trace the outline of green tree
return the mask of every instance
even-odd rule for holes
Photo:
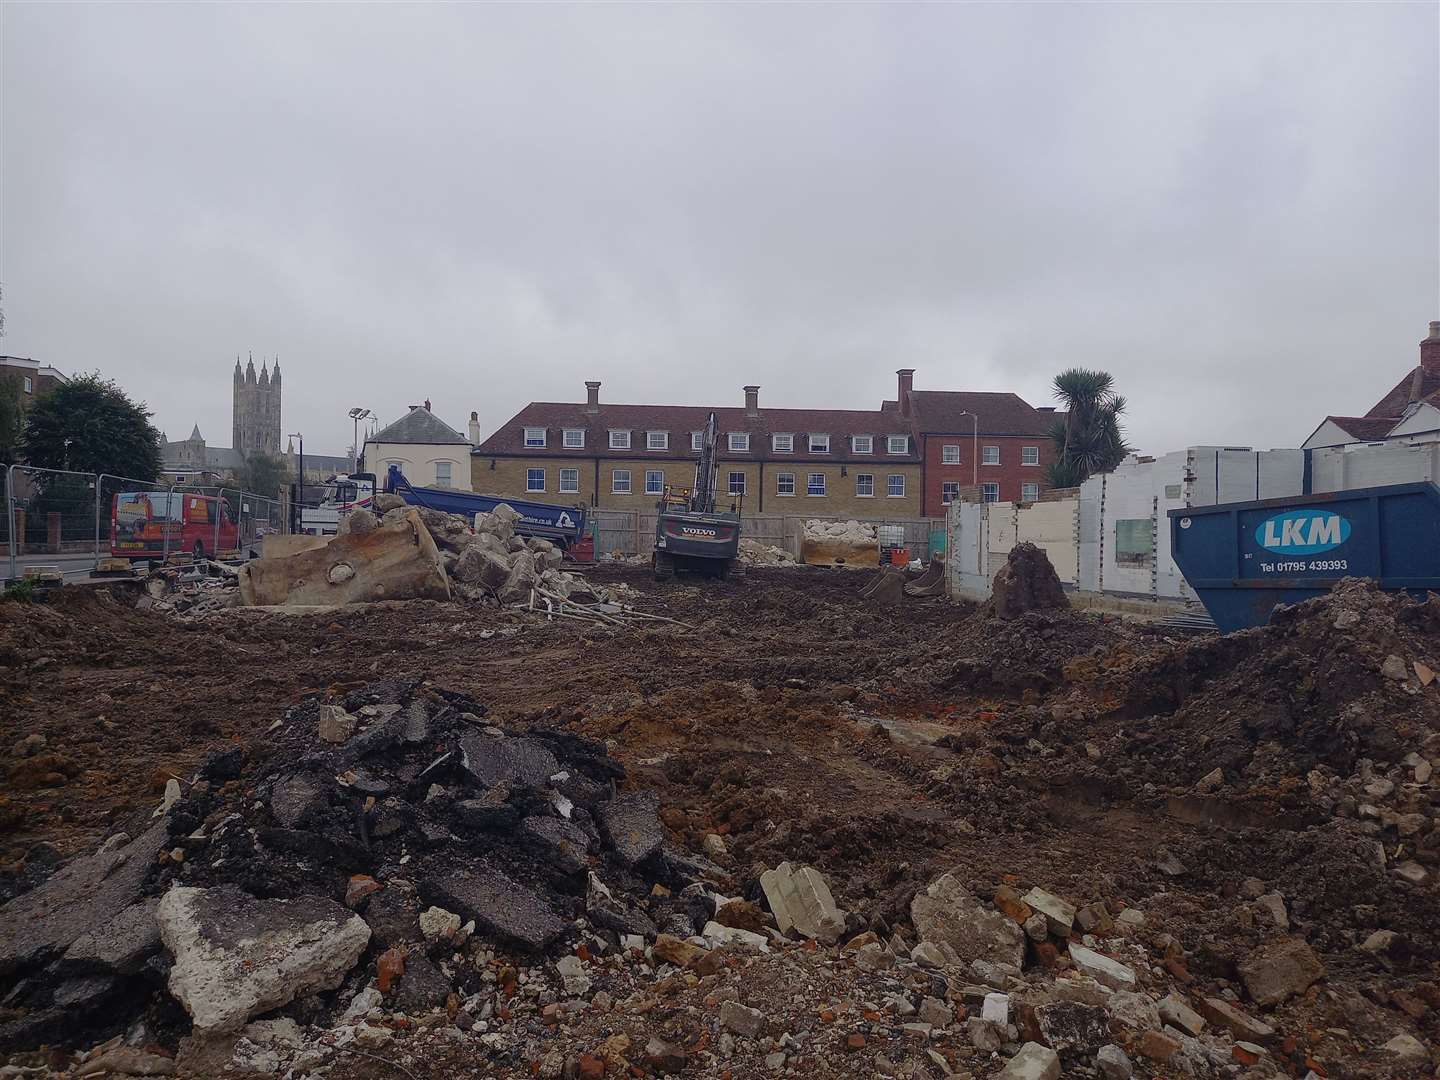
[[[248,456],[241,467],[234,473],[233,482],[244,491],[269,498],[276,498],[286,478],[284,461],[277,456],[270,456],[259,452]]]
[[[162,463],[160,433],[149,421],[151,413],[143,403],[133,402],[119,385],[94,373],[77,376],[40,397],[27,411],[20,450],[27,464],[35,467],[110,474],[151,482],[158,476]]]
[[[1132,450],[1125,441],[1120,419],[1126,408],[1125,398],[1114,391],[1112,376],[1107,372],[1073,368],[1058,374],[1054,380],[1054,394],[1062,403],[1066,415],[1057,419],[1051,431],[1057,457],[1047,470],[1047,479],[1052,487],[1075,487],[1092,475],[1114,469]]]
[[[19,379],[0,376],[0,462],[15,463],[19,458],[19,450],[24,422],[24,413],[21,403],[21,385]]]

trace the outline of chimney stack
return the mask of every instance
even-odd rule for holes
[[[477,446],[480,442],[480,427],[478,419],[478,413],[472,410],[468,425],[468,437],[471,444]]]
[[[1420,343],[1421,362],[1420,366],[1428,373],[1440,375],[1440,321],[1430,321],[1429,326],[1429,333],[1427,338]]]
[[[599,408],[599,390],[601,385],[601,381],[587,381],[585,385],[587,389],[586,413],[593,415],[598,414]]]
[[[898,382],[897,400],[900,412],[903,417],[909,418],[911,414],[910,396],[913,384],[914,369],[901,369],[897,370]]]
[[[746,416],[751,419],[758,417],[759,413],[758,404],[758,395],[760,387],[757,385],[744,386]]]

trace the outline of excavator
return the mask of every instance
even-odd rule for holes
[[[740,509],[733,502],[728,510],[717,510],[718,428],[716,417],[712,411],[701,434],[701,451],[694,488],[689,490],[665,489],[658,504],[652,567],[656,581],[669,579],[678,571],[689,571],[721,578],[744,576],[744,568],[739,556],[741,525]]]

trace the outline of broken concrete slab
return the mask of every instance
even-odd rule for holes
[[[507,553],[491,548],[495,538],[483,535],[462,551],[453,570],[453,575],[457,581],[494,590],[500,589],[508,579],[512,568]]]
[[[563,934],[566,926],[542,895],[514,881],[497,868],[480,863],[477,868],[455,872],[447,876],[423,882],[420,890],[427,900],[474,921],[479,928],[494,936],[535,951],[542,950]]]
[[[147,958],[160,949],[161,941],[156,915],[159,900],[151,898],[130,905],[102,924],[83,934],[72,943],[62,959],[63,968],[78,971],[107,971],[119,974],[132,974],[140,970]]]
[[[916,895],[911,904],[912,919],[921,940],[937,946],[950,966],[967,966],[976,960],[1010,965],[1018,970],[1023,963],[1025,948],[1025,933],[1009,916],[983,906],[957,878],[947,873]]]
[[[1135,973],[1127,966],[1107,956],[1078,944],[1072,944],[1069,950],[1070,958],[1080,972],[1115,990],[1134,990],[1137,981]]]
[[[478,784],[488,787],[503,783],[536,786],[544,784],[550,777],[561,771],[560,765],[552,752],[541,742],[520,737],[476,735],[461,739],[458,744],[461,754],[461,768]]]
[[[1074,1063],[1082,1059],[1087,1060],[1111,1039],[1107,1011],[1101,1006],[1091,1005],[1076,1001],[1057,1001],[1035,1005],[1034,1012],[1037,1026],[1043,1043],[1060,1054],[1067,1062]]]
[[[658,818],[659,798],[657,794],[649,790],[620,795],[599,807],[597,815],[600,826],[605,836],[625,865],[634,866],[659,851],[664,839],[664,830]]]
[[[1037,887],[1030,890],[1023,898],[1023,902],[1035,911],[1044,915],[1050,934],[1064,939],[1070,935],[1076,915],[1076,907],[1057,896]]]
[[[271,795],[270,808],[278,823],[287,830],[300,827],[314,816],[324,811],[328,803],[327,793],[329,786],[317,777],[301,773],[285,777],[276,783]]]
[[[238,576],[240,600],[244,606],[270,605],[311,606],[411,598],[450,599],[449,580],[434,540],[415,510],[406,510],[396,521],[384,522],[366,534],[337,535],[323,546],[282,557],[265,557],[242,566]],[[331,573],[342,565],[351,569],[349,575]]]
[[[231,884],[209,889],[174,886],[161,900],[156,913],[162,940],[175,959],[168,978],[169,991],[184,1005],[198,1031],[216,1033],[238,1030],[251,1017],[317,991],[337,988],[365,950],[372,934],[363,920],[335,902],[313,895],[292,900],[257,900]]]
[[[761,874],[760,883],[770,909],[782,934],[788,934],[793,930],[804,937],[816,939],[826,944],[834,944],[845,931],[845,912],[838,908],[822,875],[810,866],[794,867],[788,862],[782,862],[776,867]]]
[[[1207,997],[1200,999],[1198,1012],[1216,1027],[1230,1032],[1238,1038],[1263,1044],[1275,1037],[1275,1028],[1246,1014],[1220,998]]]
[[[1053,1050],[1034,1042],[1026,1042],[997,1075],[997,1080],[1059,1080],[1061,1073],[1061,1064],[1058,1054]]]
[[[167,821],[163,818],[134,840],[121,847],[72,860],[37,887],[0,907],[0,977],[34,966],[69,948],[78,937],[103,923],[138,900],[142,886],[167,838]]]
[[[1191,1007],[1174,992],[1158,1002],[1158,1012],[1164,1022],[1182,1030],[1192,1037],[1197,1036],[1203,1031],[1206,1022],[1203,1016]]]
[[[1302,993],[1324,975],[1324,966],[1309,945],[1299,938],[1288,937],[1270,941],[1249,953],[1236,967],[1251,998],[1262,1007],[1270,1007]]]

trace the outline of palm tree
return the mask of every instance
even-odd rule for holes
[[[1125,398],[1113,391],[1113,377],[1107,372],[1073,368],[1058,374],[1054,380],[1054,395],[1063,403],[1064,417],[1057,419],[1050,433],[1056,448],[1056,459],[1047,469],[1047,480],[1052,487],[1076,487],[1093,474],[1113,470],[1133,449],[1126,444],[1119,420],[1126,407]]]

